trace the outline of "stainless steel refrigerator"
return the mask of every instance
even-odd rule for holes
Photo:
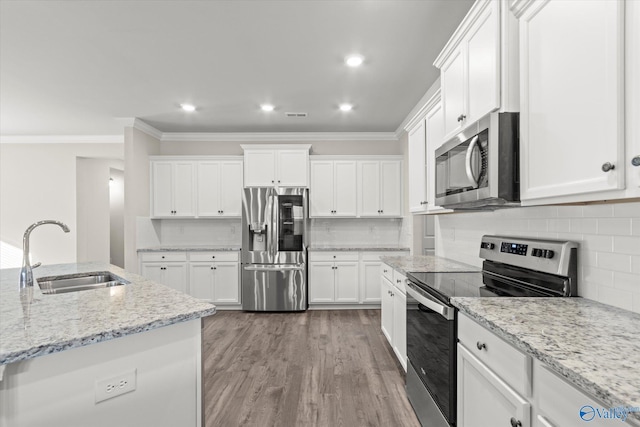
[[[308,233],[307,216],[308,210],[307,189],[299,188],[283,188],[260,187],[243,189],[242,234],[242,308],[247,311],[303,311],[308,308],[307,287],[307,245]]]

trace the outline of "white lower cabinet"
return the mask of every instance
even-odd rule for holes
[[[521,427],[569,427],[586,425],[598,427],[604,427],[616,424],[637,426],[636,422],[629,419],[625,423],[607,418],[598,418],[596,410],[606,411],[608,406],[580,390],[562,378],[539,360],[534,360],[464,314],[460,312],[458,317],[457,396],[457,427],[514,426]]]
[[[359,265],[357,252],[322,252],[309,254],[309,303],[358,303],[358,275]]]
[[[239,255],[237,251],[212,252],[190,252],[169,251],[158,253],[140,253],[140,274],[149,279],[188,294],[194,297],[215,303],[219,305],[237,305],[241,303],[239,266]]]
[[[515,391],[505,382],[462,345],[458,343],[458,369],[457,373],[458,389],[458,403],[457,426],[463,427],[512,426],[531,427],[531,406],[529,402]]]
[[[381,330],[387,339],[400,363],[406,372],[407,366],[406,333],[406,294],[405,287],[406,277],[399,272],[394,270],[386,264],[383,264],[380,272],[381,300]],[[392,271],[392,280],[389,280],[389,275]]]

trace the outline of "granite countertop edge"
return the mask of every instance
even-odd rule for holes
[[[446,258],[430,255],[402,255],[398,256],[385,256],[381,257],[381,261],[403,274],[425,272],[480,272],[481,268]]]
[[[178,245],[174,246],[158,246],[154,247],[138,248],[137,251],[138,253],[145,252],[173,252],[171,251],[180,252],[188,252],[211,251],[239,251],[241,250],[240,246],[181,246]]]
[[[470,307],[466,305],[464,301],[477,298],[454,297],[450,301],[456,308],[519,350],[547,365],[558,375],[585,393],[595,397],[611,407],[628,406],[636,406],[635,403],[626,402],[613,394],[603,386],[586,378],[581,374],[563,364],[561,360],[547,353],[542,349],[535,347],[519,336],[509,332],[486,317],[482,314],[475,311]],[[632,413],[628,415],[635,420],[640,420],[640,413]],[[617,308],[611,307],[612,310],[618,310]]]
[[[312,246],[308,248],[308,251],[322,252],[325,251],[349,251],[372,252],[407,252],[411,249],[407,247],[386,247],[382,246],[378,247],[354,246],[347,247],[335,246]]]

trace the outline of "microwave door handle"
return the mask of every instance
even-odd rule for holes
[[[473,138],[467,149],[466,154],[465,169],[467,177],[474,188],[477,188],[478,184],[478,180],[474,177],[472,167],[472,157],[473,151],[475,147],[479,140],[477,135],[473,137]]]

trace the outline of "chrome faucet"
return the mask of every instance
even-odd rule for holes
[[[20,278],[19,287],[20,289],[34,286],[33,285],[33,280],[32,269],[37,267],[41,264],[38,263],[32,267],[30,263],[29,254],[29,239],[32,231],[39,226],[46,224],[54,224],[60,226],[66,234],[70,231],[67,225],[59,221],[53,220],[43,220],[30,225],[26,230],[23,236],[23,258],[22,267],[20,273]]]

